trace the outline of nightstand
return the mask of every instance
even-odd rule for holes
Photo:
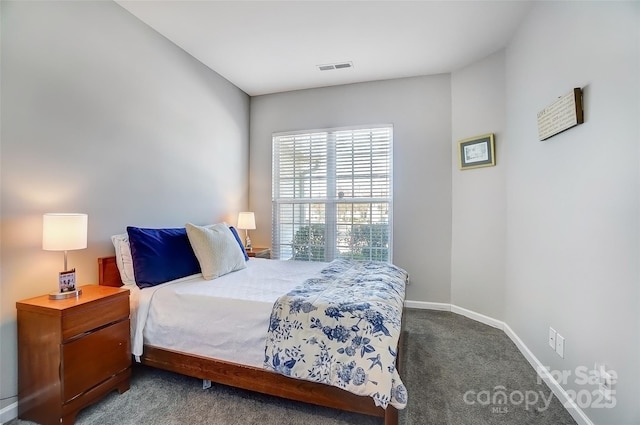
[[[246,251],[248,256],[250,257],[263,258],[270,259],[270,248],[266,248],[254,247],[252,251]]]
[[[18,352],[18,415],[20,419],[33,421],[44,425],[73,424],[78,411],[115,389],[121,394],[129,389],[131,372],[131,356],[129,314],[129,290],[102,286],[91,285],[82,287],[82,294],[78,297],[59,300],[52,300],[46,295],[17,302]]]

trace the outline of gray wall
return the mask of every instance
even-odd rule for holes
[[[89,214],[88,250],[69,252],[69,264],[77,268],[79,283],[97,283],[97,256],[113,254],[110,235],[124,232],[127,225],[152,226],[183,226],[185,222],[208,223],[224,219],[234,223],[238,212],[248,206],[248,155],[249,97],[112,2],[2,2],[1,147],[1,268],[0,399],[17,394],[15,301],[54,291],[63,258],[62,252],[46,252],[41,250],[41,215],[46,212],[84,212]],[[0,404],[1,408],[17,400],[11,397]]]
[[[275,132],[368,124],[390,123],[394,125],[394,200],[393,261],[410,271],[412,284],[407,289],[407,299],[440,302],[450,302],[451,198],[451,100],[449,74],[365,83],[253,97],[251,101],[250,181],[250,208],[256,213],[257,229],[251,232],[254,246],[271,246],[271,135]]]
[[[452,74],[452,223],[451,303],[498,320],[504,320],[506,217],[505,172],[508,160],[504,155],[508,141],[505,136],[505,73],[504,50],[497,53]],[[459,170],[458,140],[485,134],[495,133],[496,166],[466,170]]]
[[[614,409],[586,407],[585,411],[595,424],[640,424],[638,397],[640,393],[640,307],[639,240],[640,208],[639,194],[640,100],[640,2],[540,2],[531,12],[506,50],[506,161],[507,230],[505,320],[543,364],[554,370],[573,373],[564,385],[566,389],[596,391],[596,385],[579,386],[576,382],[576,367],[592,368],[595,362],[601,362],[618,373],[616,392],[617,405]],[[543,142],[537,141],[537,112],[574,87],[584,87],[585,123]],[[557,356],[546,343],[550,325],[566,338],[564,360]]]

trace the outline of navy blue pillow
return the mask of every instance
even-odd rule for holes
[[[189,241],[185,228],[173,228],[155,229],[134,227],[128,226],[127,230],[133,263],[134,272],[136,284],[141,288],[145,288],[201,272],[201,268]]]
[[[242,251],[245,258],[245,262],[249,260],[249,257],[241,240],[237,232],[237,231],[234,226],[229,226],[229,227],[232,232]]]

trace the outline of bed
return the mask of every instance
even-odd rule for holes
[[[264,345],[259,357],[246,355],[251,349],[233,345],[225,335],[206,337],[196,334],[195,339],[201,341],[222,341],[217,347],[194,347],[184,345],[167,330],[171,325],[160,322],[150,328],[156,328],[158,337],[145,334],[144,344],[140,327],[133,329],[132,351],[139,361],[143,364],[214,382],[285,398],[352,412],[384,418],[385,425],[398,424],[398,410],[390,402],[385,408],[381,407],[379,401],[364,395],[359,395],[341,388],[291,377],[267,369],[261,364],[264,360],[265,351]],[[191,276],[143,289],[128,285],[132,293],[132,323],[141,322],[154,315],[154,309],[174,309],[174,304],[167,292],[179,292],[181,303],[203,304],[203,298],[213,297],[218,308],[215,313],[224,318],[234,310],[254,311],[265,320],[275,323],[274,317],[268,318],[268,312],[272,310],[274,299],[281,300],[276,294],[294,288],[302,276],[310,276],[319,270],[320,264],[296,265],[291,263],[303,263],[251,258],[247,263],[246,269],[211,280],[203,279],[201,275]],[[255,280],[275,273],[281,265],[291,266],[295,265],[295,269],[285,270],[286,277],[271,279],[278,282],[267,284],[256,293],[249,290],[242,294],[228,295],[220,293],[209,294],[210,282],[215,282],[215,286],[220,286],[229,280],[234,291],[243,291],[237,279]],[[117,256],[98,258],[99,285],[119,287],[123,285],[123,276],[117,261],[118,249]],[[251,340],[251,330],[260,327],[252,325],[250,317],[242,333]],[[395,351],[388,349],[396,358],[394,367],[400,369],[400,342]],[[189,321],[189,315],[176,314],[180,321]],[[215,350],[225,346],[231,350],[226,353]],[[250,300],[237,303],[236,298],[248,298]],[[145,304],[153,299],[154,307]],[[218,329],[232,326],[218,325]],[[164,316],[155,312],[155,318]],[[289,306],[284,311],[294,310]],[[288,364],[296,363],[289,359]]]

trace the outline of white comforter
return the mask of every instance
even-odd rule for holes
[[[201,273],[142,290],[131,286],[132,314],[132,353],[138,358],[142,353],[144,344],[233,362],[256,367],[263,367],[266,334],[273,305],[277,298],[320,271],[327,263],[295,261],[282,261],[253,258],[248,261],[246,268],[209,281],[203,279]]]

